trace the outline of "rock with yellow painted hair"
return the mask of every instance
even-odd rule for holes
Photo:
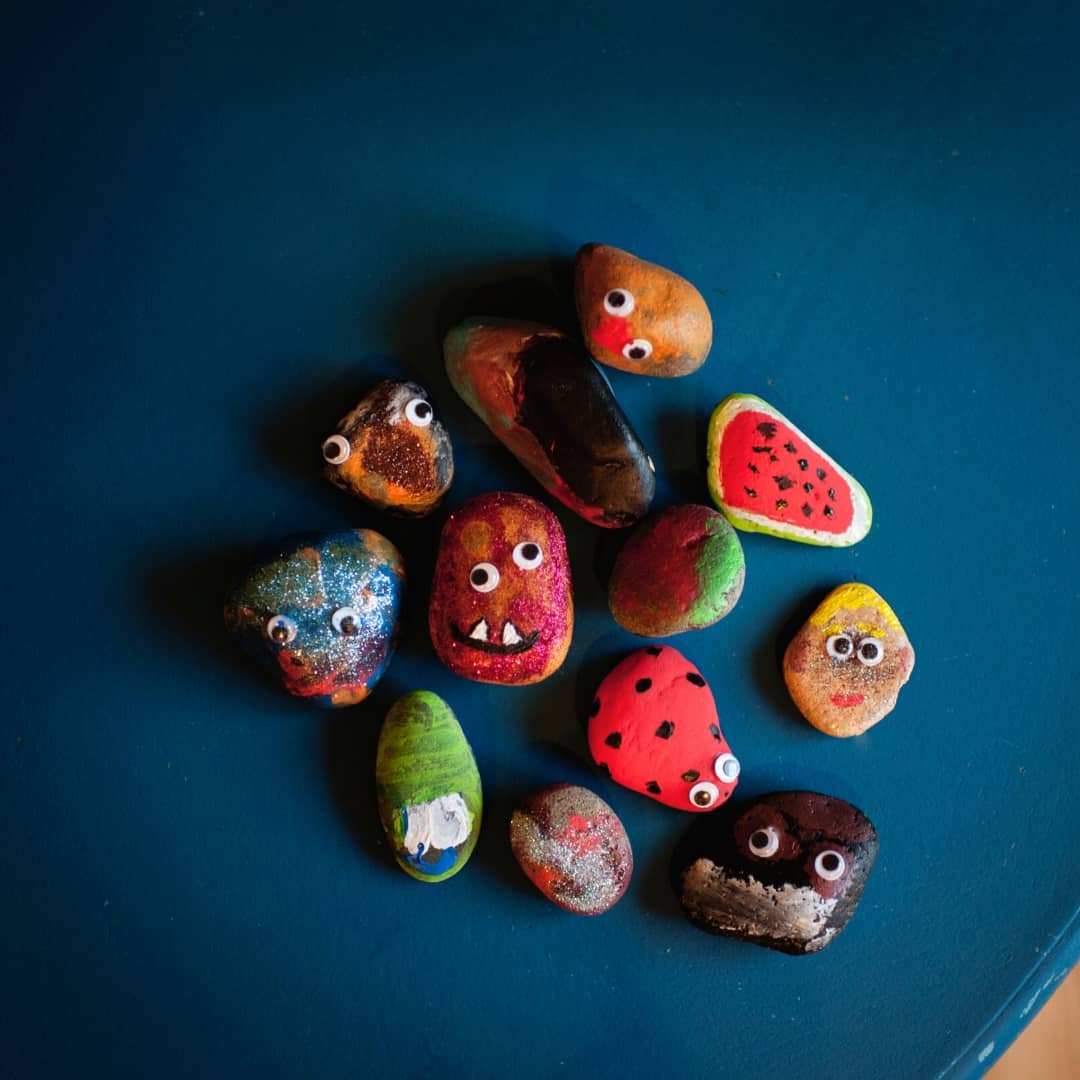
[[[857,736],[879,722],[895,707],[899,691],[908,681],[915,663],[914,649],[893,610],[875,590],[860,583],[848,583],[835,588],[816,609],[786,649],[783,661],[784,678],[792,699],[809,723],[826,734],[840,737]]]

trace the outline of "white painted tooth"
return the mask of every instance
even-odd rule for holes
[[[518,632],[509,620],[504,623],[502,635],[502,645],[511,646],[517,644],[522,640]]]
[[[469,638],[479,641],[488,642],[488,625],[485,619],[482,618],[472,630],[469,634]]]

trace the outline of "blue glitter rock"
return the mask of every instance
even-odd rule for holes
[[[405,578],[403,559],[392,543],[375,531],[359,529],[334,533],[308,540],[257,564],[234,590],[225,604],[225,623],[250,653],[274,671],[288,692],[327,707],[351,706],[365,699],[388,667],[396,644]]]

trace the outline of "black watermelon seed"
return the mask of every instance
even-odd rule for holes
[[[748,462],[747,464],[750,471],[756,474],[760,471],[758,469],[752,462]]]
[[[706,680],[699,674],[695,672],[690,672],[686,674],[686,679],[693,684],[700,687],[706,687]]]
[[[809,503],[804,503],[801,508],[801,510],[805,517],[809,518],[812,514],[812,508]]]
[[[660,786],[654,779],[646,784],[646,790],[652,794],[660,794],[661,790]]]
[[[654,733],[655,736],[664,739],[670,738],[674,732],[675,727],[672,721],[663,721],[658,727]]]
[[[833,509],[830,505],[826,505],[823,512],[826,517],[832,517],[834,513]]]
[[[778,461],[779,460],[777,456],[773,454],[770,454],[769,460],[774,463]]]
[[[652,685],[652,679],[644,678],[638,680],[635,684],[635,690],[639,693],[643,693],[649,690]]]
[[[606,745],[612,748],[617,749],[621,747],[621,732],[613,732],[608,735],[604,741]]]
[[[836,498],[835,489],[829,488],[827,493],[830,499],[835,500]]]
[[[816,470],[816,474],[819,480],[825,480],[827,475],[824,469],[819,466]]]
[[[709,732],[716,740],[721,741],[721,734],[720,730],[716,724],[710,724],[709,727]]]
[[[808,481],[803,483],[803,490],[809,494],[813,489],[813,484]]]
[[[762,436],[765,440],[770,441],[775,437],[777,430],[777,424],[770,422],[762,422],[756,425],[756,429]]]
[[[699,779],[700,773],[695,770],[688,770],[682,774],[682,780],[691,783]]]
[[[599,698],[595,698],[590,709],[590,717],[596,717],[600,711],[601,703]]]
[[[789,453],[794,454],[798,451],[795,446],[791,441],[784,444],[784,447]]]
[[[787,508],[788,504],[787,500],[783,499],[778,499],[775,504],[776,510],[782,510]]]
[[[650,655],[655,656],[659,656],[662,652],[662,648],[655,646],[650,646],[646,648],[646,652]]]
[[[767,446],[752,446],[752,451],[755,453],[771,453],[771,447]]]
[[[757,491],[747,486],[744,486],[744,490],[748,497],[753,498],[757,498]]]
[[[808,463],[807,459],[799,459],[797,463],[801,471],[806,471],[808,468]]]
[[[772,476],[777,485],[779,490],[784,491],[794,486],[794,481],[786,475],[782,475],[778,476]]]

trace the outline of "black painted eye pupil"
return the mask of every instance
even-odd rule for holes
[[[620,291],[616,290],[609,293],[608,298],[609,302],[612,307],[622,307],[625,303],[625,295]]]
[[[630,351],[630,357],[634,359],[642,359],[645,355],[645,350],[639,346],[635,346]]]
[[[851,648],[851,642],[845,638],[839,638],[834,644],[835,651],[841,654],[845,654],[849,652]]]
[[[700,806],[706,806],[710,804],[712,800],[711,794],[705,790],[695,792],[694,799],[695,803]]]
[[[488,577],[488,571],[481,569],[475,569],[471,575],[471,580],[474,585],[481,586],[487,583]]]
[[[280,623],[275,625],[271,633],[272,638],[279,643],[286,641],[288,637],[288,628],[283,624]]]
[[[872,642],[867,642],[862,645],[861,650],[863,656],[867,659],[876,659],[879,653],[878,645]]]
[[[834,853],[827,853],[822,857],[821,862],[822,868],[829,872],[834,872],[839,868],[840,864],[839,857]]]
[[[537,545],[532,543],[528,543],[522,549],[522,556],[527,561],[533,561],[539,554],[539,549]]]
[[[763,849],[769,846],[769,837],[767,833],[761,829],[752,834],[750,841],[751,847],[758,849]]]
[[[340,625],[341,634],[352,635],[357,632],[357,627],[355,619],[351,615],[341,620]]]
[[[430,415],[432,411],[431,406],[425,402],[420,402],[415,407],[414,411],[417,416],[422,419]]]

